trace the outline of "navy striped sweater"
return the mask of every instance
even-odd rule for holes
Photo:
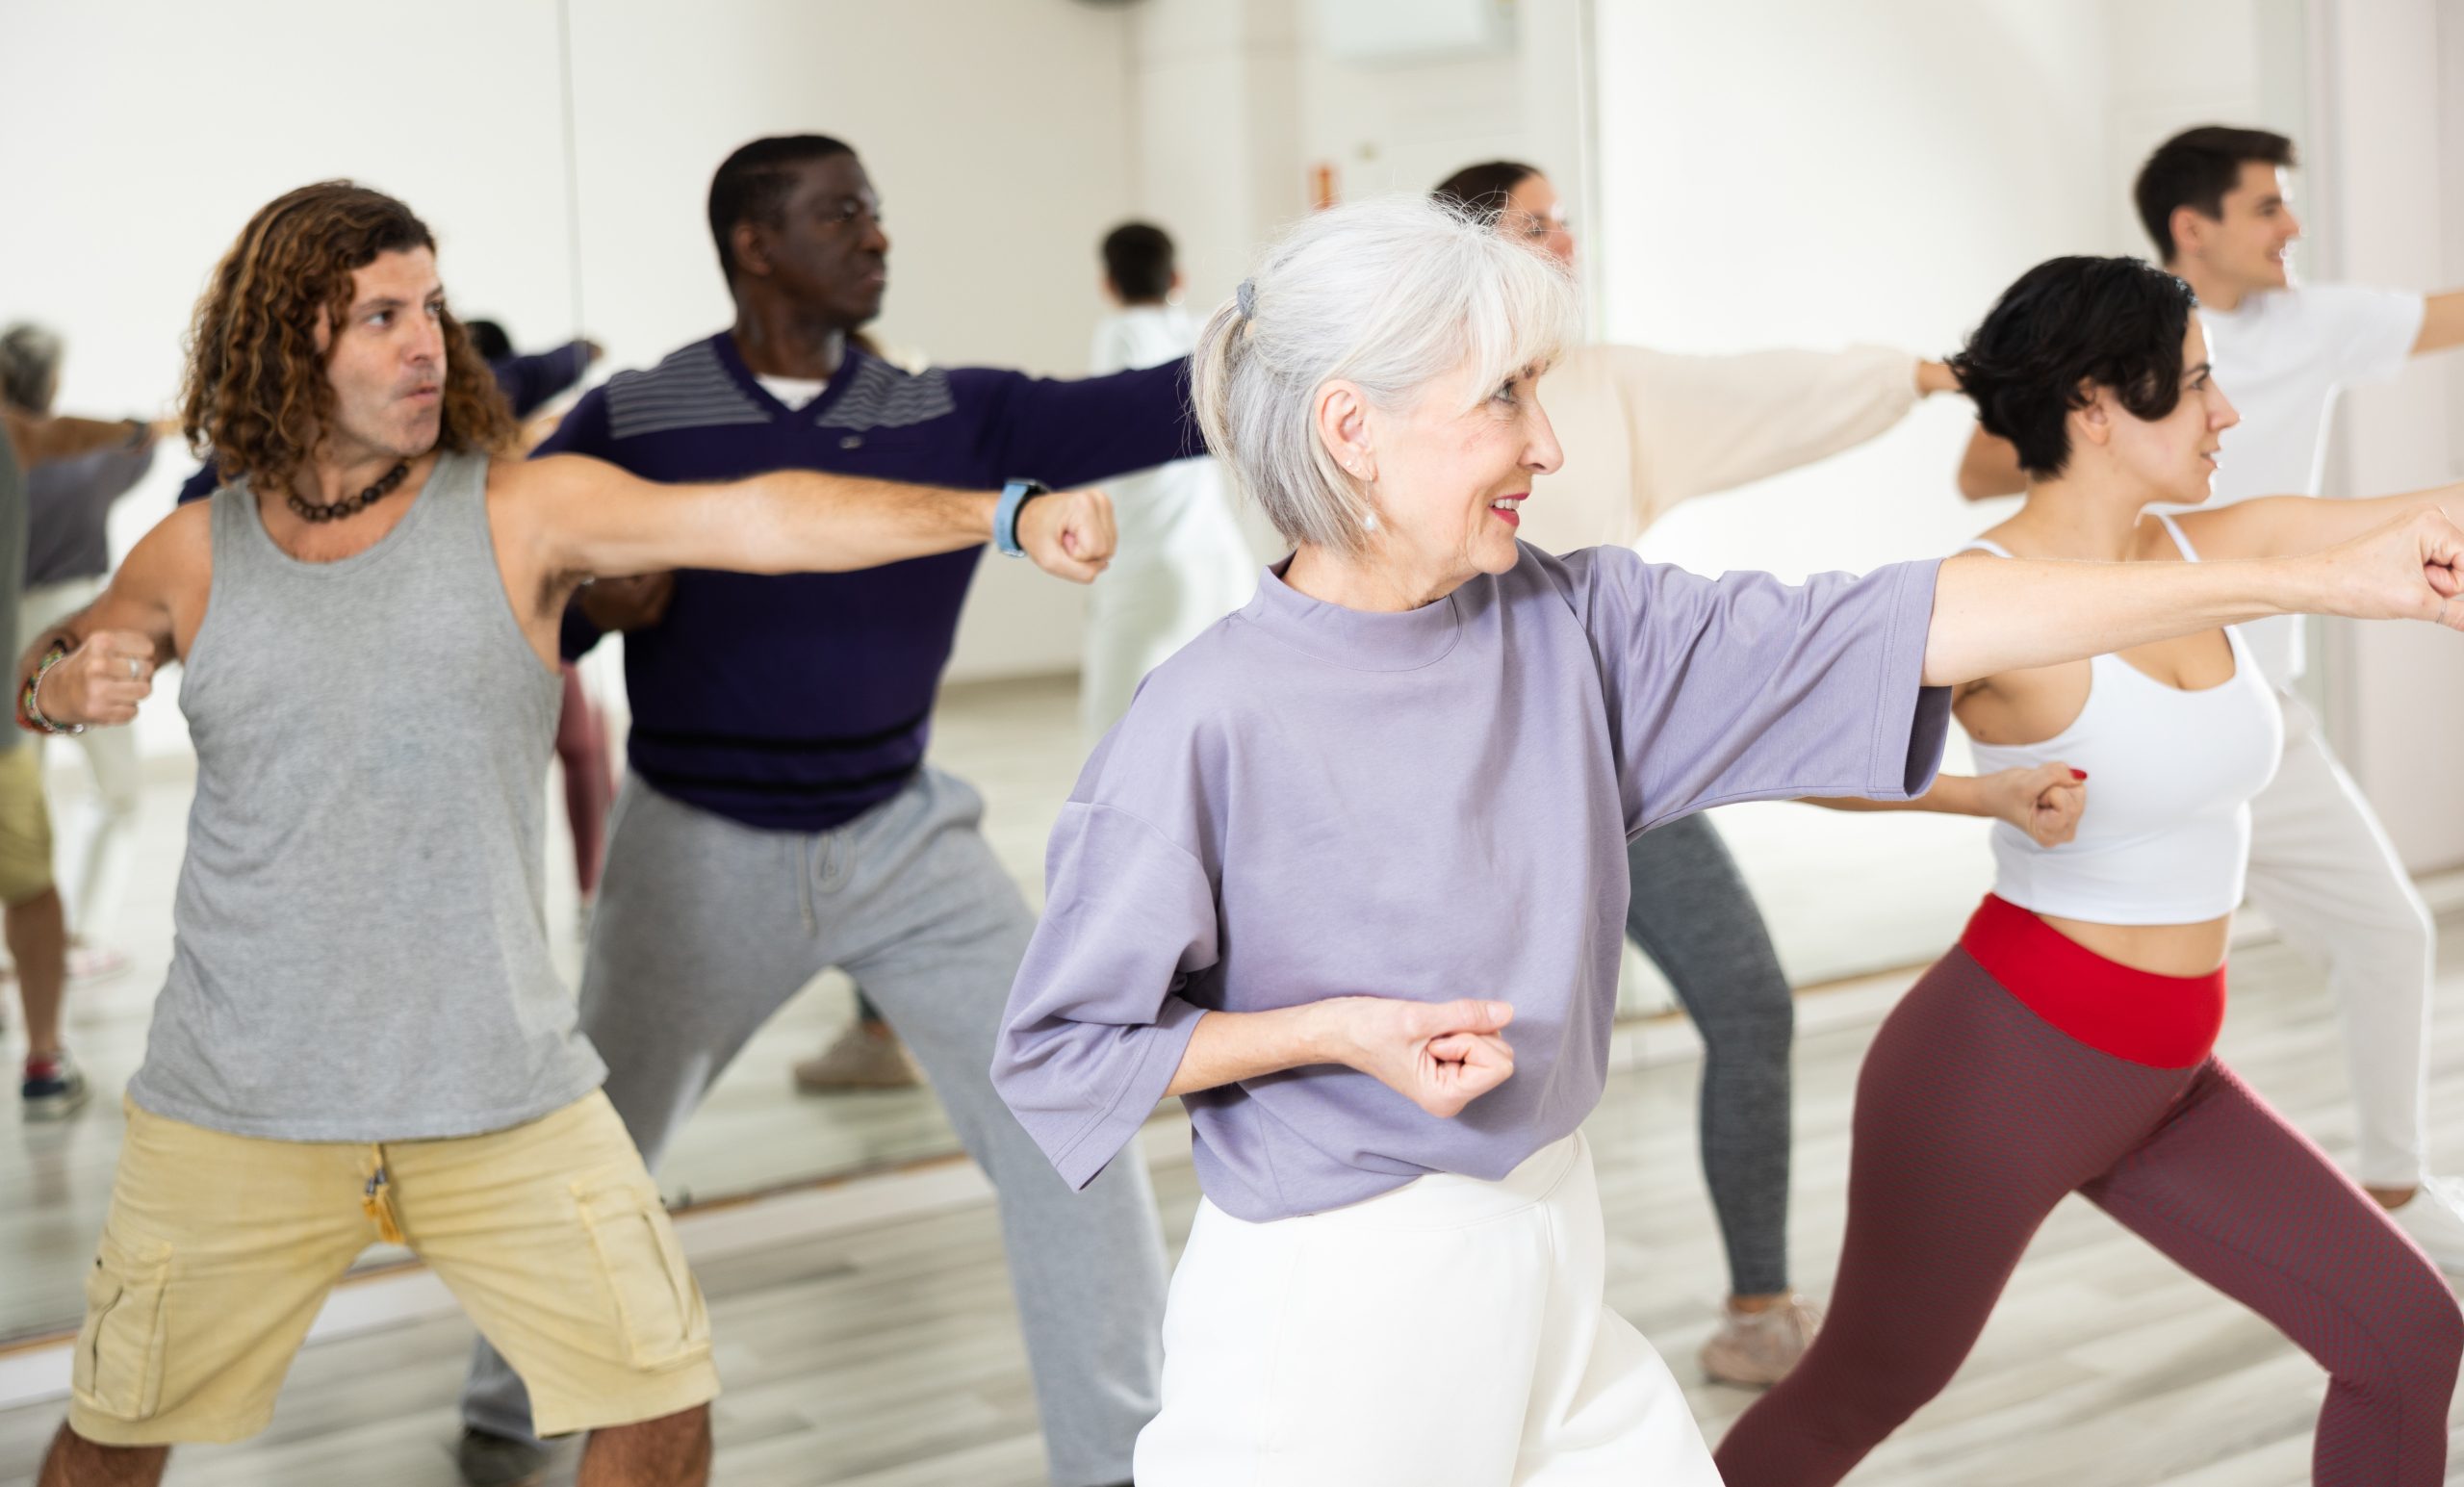
[[[981,547],[850,574],[758,577],[685,570],[660,625],[626,635],[631,768],[659,792],[755,828],[818,832],[843,823],[895,794],[921,766],[931,712]],[[790,467],[982,490],[1026,476],[1062,489],[1204,452],[1188,407],[1187,363],[1070,382],[990,369],[934,369],[914,375],[853,347],[820,398],[792,411],[760,387],[725,333],[682,347],[650,371],[622,372],[585,396],[539,452],[591,454],[658,482],[722,481]],[[566,626],[566,655],[578,655],[598,638],[575,609]]]

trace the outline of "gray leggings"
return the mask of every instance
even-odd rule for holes
[[[581,1026],[610,1068],[605,1090],[654,1170],[667,1142],[738,1050],[783,1003],[823,969],[836,965],[857,979],[919,1062],[965,1148],[992,1179],[1055,1487],[1125,1481],[1136,1435],[1157,1409],[1166,1256],[1144,1166],[1132,1149],[1080,1192],[1064,1182],[994,1092],[988,1080],[994,1038],[1034,919],[979,832],[982,802],[966,783],[928,768],[898,796],[842,827],[816,833],[757,831],[667,798],[629,777],[615,809],[580,992]],[[512,1372],[482,1343],[463,1400],[466,1421],[500,1435],[528,1434],[528,1402]]]
[[[1788,1288],[1786,1235],[1791,1133],[1790,1056],[1793,1034],[1793,999],[1758,908],[1727,849],[1707,818],[1697,814],[1653,830],[1630,843],[1630,893],[1627,932],[1666,976],[1704,1041],[1706,1053],[1700,1094],[1701,1158],[1730,1262],[1732,1293],[1745,1296],[1777,1293]]]

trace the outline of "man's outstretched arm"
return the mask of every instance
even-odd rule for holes
[[[0,419],[24,466],[31,468],[119,446],[141,447],[151,444],[163,431],[161,426],[135,420],[106,421],[64,415],[32,416],[13,408],[0,411]]]

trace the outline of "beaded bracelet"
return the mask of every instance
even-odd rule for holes
[[[29,724],[42,732],[55,735],[73,735],[86,731],[85,724],[65,725],[55,724],[40,711],[37,699],[40,681],[50,669],[71,653],[64,640],[55,639],[21,693],[18,709],[20,726]]]

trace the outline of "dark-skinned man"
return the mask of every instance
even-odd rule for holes
[[[1143,1166],[1122,1160],[1079,1193],[1064,1184],[991,1090],[988,1071],[1004,1002],[1034,925],[1030,910],[978,830],[983,802],[967,784],[924,765],[929,718],[980,548],[857,575],[757,579],[683,570],[658,621],[626,634],[630,771],[617,807],[583,972],[582,1025],[611,1067],[606,1090],[653,1167],[718,1073],[778,1008],[826,966],[851,974],[914,1055],[967,1148],[993,1182],[1055,1487],[1125,1481],[1136,1435],[1155,1409],[1165,1276],[1163,1246]],[[709,227],[737,310],[732,327],[587,393],[542,450],[591,453],[652,480],[709,480],[729,472],[793,467],[1001,491],[1006,505],[1039,482],[1074,485],[1199,453],[1183,364],[1084,381],[1042,380],[996,369],[904,371],[868,351],[860,334],[884,300],[888,243],[873,185],[849,146],[822,136],[754,141],[720,165],[709,192]],[[474,1483],[517,1481],[536,1465],[519,1386],[483,1353],[466,1396],[462,1468]],[[569,657],[597,638],[579,608],[568,620]]]

